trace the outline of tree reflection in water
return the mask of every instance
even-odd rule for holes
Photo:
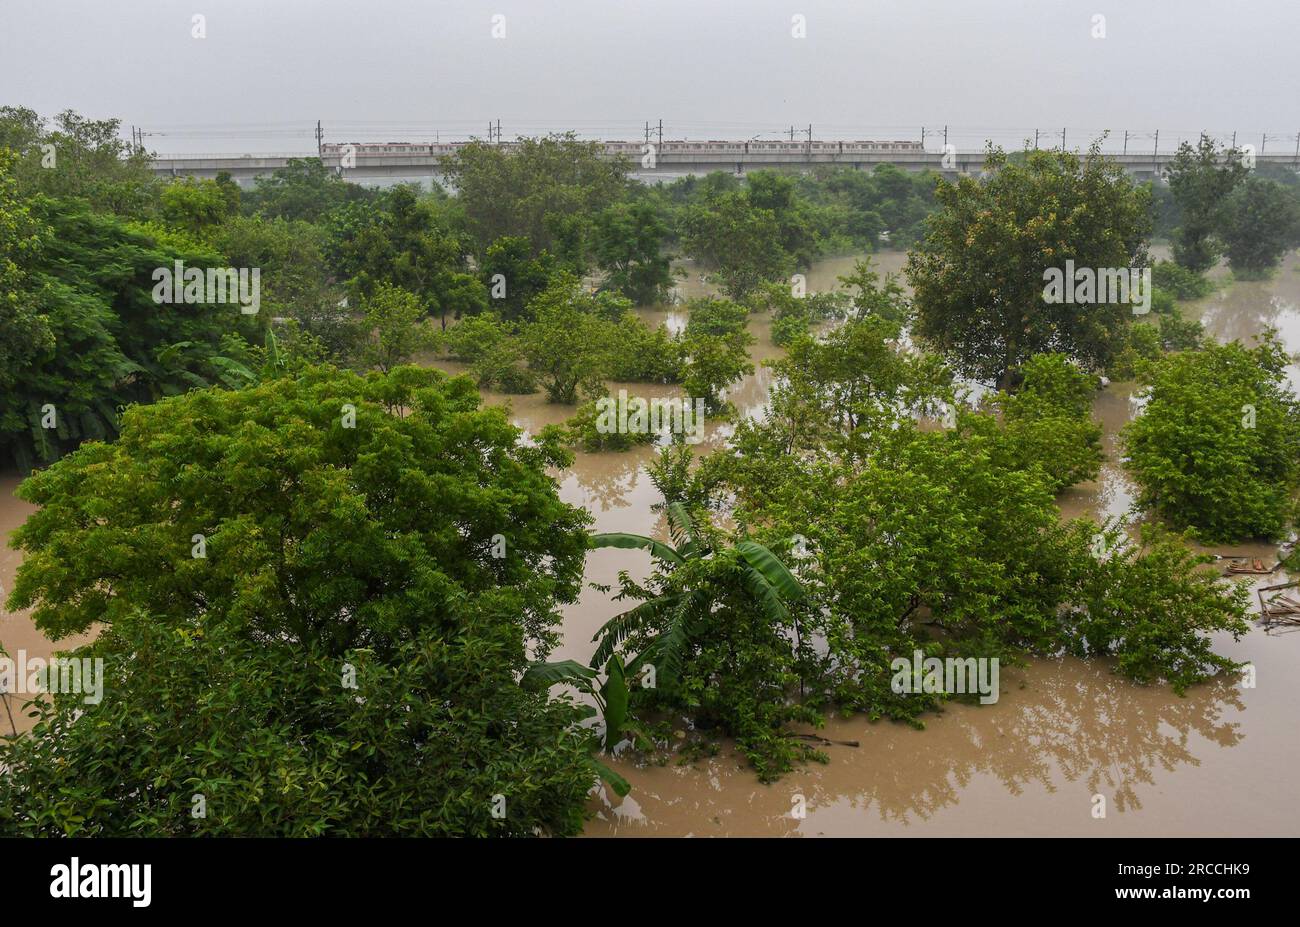
[[[962,802],[982,802],[988,794],[987,782],[996,782],[1010,796],[1021,797],[1035,785],[1053,808],[1066,802],[1085,821],[1091,794],[1105,794],[1111,815],[1141,810],[1143,792],[1158,787],[1160,778],[1184,766],[1199,766],[1196,737],[1222,748],[1235,747],[1245,736],[1231,714],[1245,710],[1233,676],[1192,688],[1182,699],[1162,687],[1139,687],[1113,674],[1103,661],[1038,660],[1024,671],[1005,670],[1002,698],[992,706],[952,705],[940,716],[929,717],[926,731],[859,718],[833,721],[821,733],[828,738],[860,740],[861,748],[826,746],[831,763],[802,770],[769,787],[762,786],[728,744],[718,757],[687,766],[622,766],[634,786],[632,807],[617,810],[595,802],[604,819],[589,824],[587,833],[779,833],[817,832],[819,808],[835,821],[834,833],[880,833],[872,821],[906,827],[929,821]],[[808,821],[791,817],[792,795],[802,794],[810,811]],[[979,833],[1004,833],[995,825]]]

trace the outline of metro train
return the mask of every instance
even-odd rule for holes
[[[740,154],[858,154],[875,152],[918,153],[924,150],[919,141],[879,141],[865,140],[843,141],[728,141],[724,140],[692,141],[663,141],[657,148],[659,154]],[[469,142],[432,143],[426,144],[403,142],[353,143],[327,143],[321,146],[322,155],[329,157],[343,156],[349,148],[352,154],[369,157],[432,156],[452,154]],[[606,154],[638,157],[645,153],[645,142],[607,141],[602,143]],[[508,149],[515,143],[499,143]]]

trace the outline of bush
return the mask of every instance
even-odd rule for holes
[[[497,389],[506,394],[530,394],[538,390],[538,379],[534,372],[525,366],[522,351],[514,339],[506,339],[496,344],[477,359],[471,368],[481,389]]]
[[[514,682],[522,657],[521,637],[505,613],[476,607],[463,612],[454,638],[430,626],[382,657],[370,648],[333,653],[312,645],[249,637],[227,621],[196,620],[173,628],[142,613],[118,619],[94,644],[77,652],[105,660],[104,700],[94,706],[63,694],[37,710],[39,720],[32,732],[0,745],[0,833],[11,836],[457,836],[575,834],[581,830],[585,796],[595,780],[588,764],[590,745],[576,726],[580,714],[574,706],[526,691]],[[494,796],[504,796],[506,816],[492,817]]]
[[[102,629],[84,653],[104,658],[109,679],[100,705],[58,697],[31,733],[0,745],[0,829],[7,833],[349,835],[574,832],[580,825],[584,792],[594,780],[575,709],[518,688],[531,651],[542,658],[557,642],[558,606],[579,593],[587,543],[587,513],[562,502],[547,469],[571,460],[546,434],[527,447],[500,408],[483,409],[471,381],[409,366],[367,377],[320,367],[237,391],[203,390],[126,411],[118,443],[89,443],[21,484],[19,495],[39,507],[13,537],[25,555],[8,605],[32,609],[36,625],[52,638]],[[188,816],[194,794],[206,796],[208,818]],[[506,818],[488,813],[495,794],[506,796]]]
[[[681,341],[673,336],[664,325],[651,329],[635,313],[627,312],[618,322],[613,335],[615,342],[609,373],[610,379],[623,382],[655,383],[666,384],[681,382],[683,371],[683,353]]]
[[[565,423],[567,443],[577,446],[588,452],[615,451],[625,451],[637,446],[656,443],[657,435],[649,430],[634,432],[598,428],[601,415],[597,401],[593,399],[579,406],[575,415]]]
[[[1105,548],[1106,555],[1099,557],[1076,556],[1074,563],[1081,565],[1079,582],[1065,617],[1067,649],[1080,656],[1116,655],[1118,672],[1139,683],[1148,684],[1164,680],[1180,695],[1191,685],[1219,672],[1237,670],[1238,663],[1213,652],[1209,633],[1227,631],[1236,639],[1249,630],[1246,619],[1250,594],[1242,583],[1224,587],[1215,573],[1197,569],[1214,558],[1195,555],[1157,525],[1145,528],[1142,547],[1132,543],[1115,527],[1101,535],[1087,522],[1074,525],[1076,544]]]
[[[1163,260],[1155,263],[1152,268],[1152,285],[1168,292],[1180,299],[1198,299],[1209,295],[1214,289],[1213,283],[1203,275],[1171,261]]]
[[[1194,527],[1209,541],[1228,541],[1279,536],[1286,527],[1292,496],[1300,479],[1300,407],[1285,383],[1286,354],[1271,336],[1252,351],[1235,342],[1172,354],[1146,367],[1148,401],[1143,411],[1122,433],[1129,468],[1141,489],[1139,504],[1155,509],[1179,528]]]
[[[998,401],[1002,411],[1004,464],[1019,469],[1038,467],[1054,491],[1059,491],[1078,482],[1095,478],[1103,458],[1101,447],[1102,429],[1091,416],[1092,399],[1098,386],[1096,377],[1079,369],[1063,354],[1033,356],[1020,370],[1024,378],[1018,391],[1010,395],[1003,394]]]
[[[470,364],[477,362],[504,341],[510,337],[510,330],[491,313],[462,319],[442,333],[441,340],[451,359]]]

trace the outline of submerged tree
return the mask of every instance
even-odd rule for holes
[[[1228,263],[1236,275],[1247,278],[1264,276],[1279,264],[1284,254],[1300,242],[1300,199],[1293,190],[1275,181],[1257,177],[1249,177],[1224,202],[1221,234]]]
[[[596,634],[598,645],[590,661],[593,668],[622,655],[627,677],[643,684],[632,689],[633,706],[685,709],[704,727],[718,727],[735,738],[765,780],[774,779],[812,751],[785,737],[781,726],[788,721],[814,719],[808,709],[786,698],[791,682],[798,680],[802,664],[816,661],[811,630],[802,623],[803,588],[784,563],[767,547],[749,538],[732,538],[693,517],[683,503],[674,500],[665,505],[672,544],[632,533],[593,534],[591,546],[646,550],[654,557],[656,573],[643,585],[621,572],[618,599],[642,599],[639,605],[609,620]]]
[[[1180,224],[1174,235],[1174,258],[1178,264],[1195,273],[1202,273],[1214,266],[1221,253],[1221,247],[1215,236],[1221,225],[1221,214],[1228,197],[1245,178],[1248,172],[1245,159],[1236,149],[1222,149],[1211,139],[1203,134],[1195,147],[1185,141],[1180,145],[1168,168],[1168,182],[1181,216]]]
[[[1194,527],[1209,540],[1230,541],[1281,536],[1291,515],[1294,493],[1300,485],[1300,405],[1286,383],[1287,355],[1275,338],[1269,337],[1252,350],[1236,342],[1168,355],[1143,370],[1148,400],[1142,411],[1123,431],[1128,467],[1142,491],[1138,502],[1155,510],[1179,527]]]
[[[102,702],[91,706],[68,694],[41,708],[34,731],[0,747],[0,830],[7,833],[368,835],[573,833],[580,828],[584,795],[594,781],[577,709],[517,685],[531,651],[544,656],[556,640],[557,605],[577,596],[586,548],[586,514],[561,502],[546,468],[568,459],[544,438],[527,448],[500,409],[483,409],[471,382],[409,367],[369,378],[320,367],[239,391],[202,390],[126,413],[119,441],[86,445],[24,483],[19,494],[40,507],[13,539],[26,554],[9,605],[33,608],[37,627],[56,637],[100,626],[100,637],[77,655],[103,657],[108,675]],[[190,815],[194,795],[205,796],[206,817]]]
[[[664,301],[669,294],[673,281],[670,259],[660,251],[667,230],[650,204],[643,201],[630,204],[618,203],[597,214],[594,223],[592,248],[596,265],[605,275],[604,286],[621,292],[636,305],[650,305]]]
[[[1047,301],[1044,289],[1047,271],[1072,267],[1098,272],[1106,268],[1127,273],[1146,264],[1146,239],[1149,229],[1148,191],[1135,187],[1121,168],[1103,157],[1095,144],[1083,158],[1064,152],[1033,151],[1013,160],[999,150],[991,150],[986,161],[987,180],[968,177],[936,187],[939,210],[929,219],[925,240],[908,256],[907,273],[915,292],[916,333],[946,355],[961,374],[1005,388],[1011,385],[1015,369],[1035,353],[1060,352],[1091,368],[1100,370],[1122,349],[1134,306],[1118,300]]]

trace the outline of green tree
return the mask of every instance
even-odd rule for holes
[[[708,334],[690,337],[684,344],[686,359],[683,371],[682,386],[688,399],[704,399],[708,411],[717,412],[726,409],[728,405],[722,394],[729,385],[754,372],[753,363],[749,360],[747,351],[731,339]]]
[[[724,294],[734,299],[743,298],[765,282],[783,279],[794,269],[794,258],[782,247],[780,229],[776,215],[770,210],[756,207],[744,192],[733,192],[689,207],[682,218],[682,242],[686,254],[717,274]]]
[[[289,159],[285,167],[276,169],[271,175],[256,178],[253,189],[243,200],[243,208],[249,213],[270,219],[277,218],[294,221],[319,222],[329,213],[349,203],[372,200],[377,195],[365,188],[345,181],[316,158]]]
[[[165,228],[92,211],[84,200],[55,200],[38,196],[21,202],[21,211],[42,233],[16,251],[24,269],[23,318],[40,320],[12,343],[25,360],[13,360],[6,373],[10,384],[0,392],[0,446],[21,470],[54,460],[84,439],[104,439],[115,435],[119,408],[131,402],[147,402],[197,386],[217,383],[234,388],[251,380],[249,345],[261,342],[264,317],[244,314],[231,302],[159,302],[155,297],[158,270],[172,271],[178,259],[187,268],[221,267],[227,263],[221,254],[170,234]],[[13,211],[14,222],[26,221]]]
[[[916,333],[943,352],[962,375],[1008,387],[1015,369],[1035,353],[1060,352],[1090,368],[1103,368],[1124,346],[1132,307],[1118,302],[1048,302],[1043,294],[1047,270],[1063,270],[1070,259],[1078,269],[1129,268],[1146,266],[1146,239],[1150,222],[1147,191],[1135,188],[1120,167],[1103,158],[1095,144],[1083,159],[1066,152],[1031,151],[1012,161],[1000,150],[991,150],[985,165],[991,175],[986,181],[968,177],[936,187],[939,210],[929,219],[925,241],[908,255],[907,273],[913,287],[917,313]]]
[[[214,181],[197,179],[175,180],[163,188],[160,195],[163,218],[167,223],[200,238],[208,236],[212,230],[237,212],[237,204],[233,204],[226,190]]]
[[[857,391],[851,416],[827,416],[816,366],[804,377],[779,381],[765,419],[740,422],[726,450],[708,456],[688,483],[721,502],[735,500],[727,515],[778,551],[778,541],[803,552],[797,569],[809,601],[806,628],[824,642],[823,660],[804,661],[799,688],[786,693],[812,710],[858,710],[914,724],[953,693],[899,691],[893,687],[892,662],[913,655],[1014,659],[1025,653],[1109,654],[1120,658],[1121,672],[1140,682],[1168,681],[1177,691],[1233,665],[1210,650],[1209,633],[1245,631],[1246,595],[1241,588],[1218,585],[1199,570],[1201,561],[1172,540],[1121,557],[1117,530],[1082,521],[1061,526],[1053,494],[1060,481],[1057,468],[1086,460],[1087,430],[1073,424],[1086,417],[1092,382],[1055,357],[1026,364],[1026,384],[1005,414],[959,409],[951,428],[936,429],[917,421],[915,406],[926,394],[942,395],[945,383],[922,362],[910,387]],[[862,354],[865,383],[894,366],[874,350]],[[1026,426],[1057,420],[1071,429],[1058,437]],[[1171,600],[1187,604],[1187,614],[1160,604]],[[831,381],[849,380],[848,370]]]
[[[45,119],[28,108],[0,106],[0,147],[8,147],[21,156],[14,169],[23,193],[84,199],[97,211],[110,212],[126,218],[143,218],[154,210],[159,183],[151,169],[149,156],[145,151],[133,148],[120,139],[120,119],[89,120],[72,110],[65,110],[53,118],[54,128],[47,128]]]
[[[798,195],[794,180],[787,175],[764,169],[750,174],[746,178],[745,195],[749,203],[758,209],[770,212],[776,221],[781,248],[789,255],[794,267],[807,268],[817,256],[818,244],[808,204]]]
[[[1278,265],[1285,254],[1295,246],[1300,235],[1300,200],[1294,190],[1275,181],[1253,176],[1243,181],[1228,197],[1223,208],[1221,237],[1228,262],[1236,276],[1248,278],[1258,278],[1266,275]]]
[[[589,738],[575,727],[580,712],[517,684],[533,648],[543,657],[555,641],[556,605],[578,595],[587,540],[585,513],[561,502],[546,469],[568,459],[546,439],[526,448],[500,409],[483,409],[471,382],[413,368],[368,377],[318,367],[239,391],[201,390],[125,413],[120,441],[89,444],[23,483],[19,494],[40,507],[14,537],[25,556],[9,605],[33,607],[36,624],[54,637],[98,625],[103,631],[81,654],[104,657],[108,678],[102,702],[90,707],[71,695],[59,695],[30,734],[0,745],[0,832],[37,834],[386,835],[576,833],[586,793],[592,782]],[[207,817],[189,814],[195,792],[206,795]],[[508,814],[498,820],[491,813],[495,795],[505,796]],[[355,405],[353,428],[343,418],[343,403]]]
[[[31,276],[31,265],[52,231],[33,216],[29,207],[17,194],[17,182],[12,173],[16,154],[0,147],[0,329],[5,333],[0,343],[0,390],[8,390],[16,381],[20,372],[37,357],[50,351],[54,344],[48,319],[37,312],[38,299]]]
[[[370,336],[360,351],[362,363],[388,374],[397,366],[407,363],[416,352],[433,346],[433,335],[428,326],[424,312],[416,296],[404,290],[381,283],[362,305],[364,324]]]
[[[1021,369],[1022,383],[1014,394],[999,393],[995,401],[1002,417],[1000,434],[1004,457],[995,455],[1001,464],[1013,470],[1037,466],[1054,492],[1097,476],[1104,457],[1101,446],[1102,428],[1091,416],[1092,402],[1098,387],[1097,377],[1080,370],[1061,354],[1033,356]],[[970,419],[992,425],[992,419]]]
[[[614,323],[612,350],[613,354],[609,371],[609,378],[618,381],[668,384],[681,382],[683,376],[684,345],[681,339],[671,333],[666,325],[661,324],[652,329],[636,313],[629,310],[622,314]]]
[[[263,312],[271,318],[294,322],[302,335],[321,341],[328,357],[337,362],[345,362],[351,359],[361,338],[354,312],[345,305],[343,290],[334,280],[326,253],[328,236],[321,226],[301,220],[237,216],[222,223],[213,236],[213,246],[224,255],[231,266],[263,269],[261,283]]]
[[[582,291],[581,283],[571,276],[562,273],[529,305],[534,318],[521,333],[521,346],[530,368],[538,375],[551,403],[576,404],[580,392],[592,393],[600,390],[612,364],[612,324],[593,310],[594,300]]]
[[[1221,225],[1221,214],[1227,198],[1246,177],[1248,169],[1239,151],[1221,148],[1213,141],[1203,134],[1195,147],[1186,142],[1181,143],[1168,168],[1168,183],[1181,218],[1180,224],[1174,235],[1174,259],[1180,265],[1193,272],[1202,273],[1215,265],[1221,253],[1221,247],[1215,236]]]
[[[502,236],[522,237],[532,245],[532,257],[543,251],[571,258],[581,251],[573,237],[583,238],[585,221],[616,201],[627,188],[627,163],[624,159],[606,160],[601,143],[579,141],[572,132],[536,138],[522,138],[508,145],[495,145],[476,140],[461,147],[443,165],[456,191],[467,222],[482,251]],[[580,271],[580,267],[570,265],[569,270]]]
[[[547,289],[561,272],[552,256],[544,251],[533,257],[531,244],[526,238],[506,236],[496,240],[488,247],[480,269],[480,276],[488,288],[491,308],[504,320],[511,321],[530,318],[530,304],[535,297]]]
[[[579,588],[585,542],[583,513],[559,502],[543,467],[567,459],[553,446],[517,447],[518,433],[500,409],[483,409],[471,381],[411,367],[366,377],[324,368],[237,391],[197,390],[159,406],[133,406],[124,414],[122,438],[112,444],[88,443],[61,465],[38,472],[22,485],[21,496],[41,508],[15,533],[14,543],[28,553],[14,586],[12,608],[33,607],[37,627],[54,636],[76,633],[138,609],[178,626],[193,619],[197,601],[273,634],[302,639],[327,635],[338,654],[350,647],[375,646],[425,623],[454,622],[461,594],[503,595],[543,650],[553,643],[554,600],[569,601]],[[192,556],[195,533],[206,537],[206,559]],[[507,557],[491,556],[497,534],[505,538]],[[120,492],[151,470],[151,486]],[[430,521],[424,513],[434,510],[458,516]],[[343,404],[356,406],[355,423],[349,423]],[[112,518],[104,500],[121,500]],[[87,507],[102,513],[86,520]]]
[[[636,305],[649,305],[662,302],[671,290],[673,279],[670,259],[661,253],[661,244],[667,231],[650,204],[643,201],[635,203],[617,203],[596,215],[592,235],[592,249],[596,265],[605,275],[604,286],[622,293]]]
[[[436,196],[422,195],[411,185],[400,185],[385,192],[374,204],[355,203],[330,215],[330,255],[337,272],[348,280],[350,292],[363,300],[383,284],[399,287],[415,295],[426,313],[439,316],[444,330],[448,313],[459,319],[461,313],[481,311],[487,295],[469,278],[466,243],[452,231]]]
[[[1122,433],[1128,468],[1141,489],[1139,504],[1153,508],[1179,528],[1194,527],[1209,541],[1230,541],[1281,536],[1292,511],[1294,493],[1300,483],[1300,405],[1286,384],[1287,355],[1277,341],[1269,338],[1252,350],[1235,342],[1167,355],[1142,371],[1148,403]]]

